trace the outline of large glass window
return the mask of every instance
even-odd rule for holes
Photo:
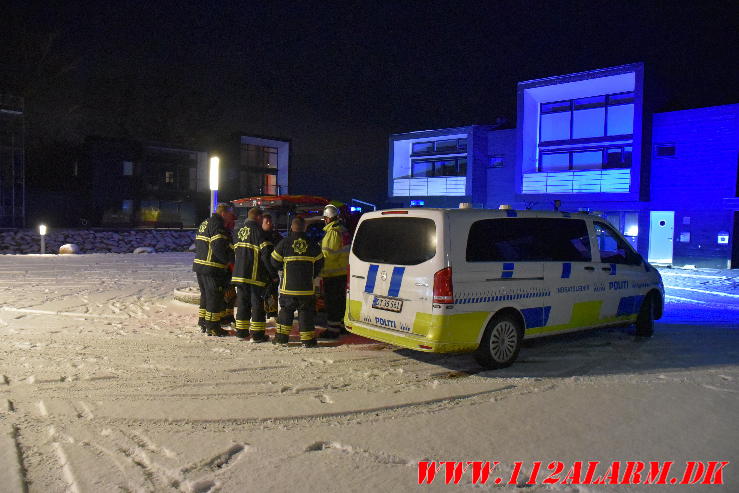
[[[467,148],[467,138],[462,138],[448,139],[442,139],[442,140],[418,142],[412,143],[411,150],[411,155],[440,154],[450,154],[466,152]]]
[[[577,170],[582,169],[595,169],[602,168],[603,158],[603,153],[600,149],[595,151],[589,150],[590,151],[574,152],[572,154],[573,169]]]
[[[458,176],[466,176],[467,157],[449,157],[451,158],[436,159],[413,160],[411,164],[412,174],[412,178],[431,177]]]
[[[569,153],[549,153],[541,155],[540,171],[545,172],[563,171],[568,170],[570,165]]]
[[[241,166],[249,168],[263,168],[278,169],[278,149],[273,147],[255,145],[251,144],[242,144],[241,149]]]
[[[412,161],[412,177],[429,177],[434,176],[434,167],[432,161]]]
[[[574,105],[572,131],[572,139],[598,137],[605,135],[605,95],[575,100]]]
[[[616,135],[633,134],[634,110],[634,104],[625,104],[618,106],[608,106],[608,119],[607,123],[608,135]]]
[[[416,265],[433,258],[436,254],[436,225],[432,219],[415,217],[384,217],[363,221],[360,225],[352,245],[352,251],[361,261],[398,265]]]
[[[542,114],[541,119],[541,130],[540,141],[549,141],[570,140],[570,126],[571,112],[566,112]]]
[[[540,143],[581,139],[591,139],[608,136],[620,136],[633,134],[634,112],[634,92],[597,96],[564,101],[544,103],[540,105]]]
[[[582,219],[552,218],[501,218],[481,220],[472,224],[468,237],[466,253],[466,261],[471,262],[558,261],[568,261],[583,262],[592,261],[588,231],[585,223]]]
[[[447,140],[437,141],[435,144],[435,150],[438,152],[455,152],[457,149],[457,139]]]
[[[434,141],[428,142],[418,142],[412,144],[412,153],[415,154],[426,153],[433,152],[434,148]]]

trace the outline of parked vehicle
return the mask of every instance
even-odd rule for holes
[[[352,333],[415,350],[431,352],[458,352],[473,351],[478,362],[486,368],[504,368],[515,361],[523,339],[598,327],[636,325],[637,336],[652,335],[654,320],[662,316],[664,293],[661,277],[610,224],[601,218],[579,213],[501,210],[412,208],[365,213],[358,224],[351,251],[345,324]]]

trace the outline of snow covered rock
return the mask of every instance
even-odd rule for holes
[[[155,253],[155,249],[152,247],[138,247],[133,250],[134,255],[135,254],[148,254]]]
[[[78,245],[73,243],[66,243],[68,244],[63,244],[59,249],[59,254],[78,254],[80,253],[80,249]]]

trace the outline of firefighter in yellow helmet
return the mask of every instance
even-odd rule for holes
[[[325,225],[323,229],[325,233],[321,243],[321,248],[324,259],[322,274],[327,320],[327,329],[321,337],[327,339],[336,339],[345,331],[343,323],[346,301],[346,278],[348,267],[351,237],[339,215],[339,209],[335,206],[330,204],[324,207],[323,218]]]

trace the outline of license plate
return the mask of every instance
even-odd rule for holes
[[[381,297],[376,295],[373,300],[372,307],[378,309],[390,311],[395,312],[401,312],[402,310],[403,301],[399,299]]]

